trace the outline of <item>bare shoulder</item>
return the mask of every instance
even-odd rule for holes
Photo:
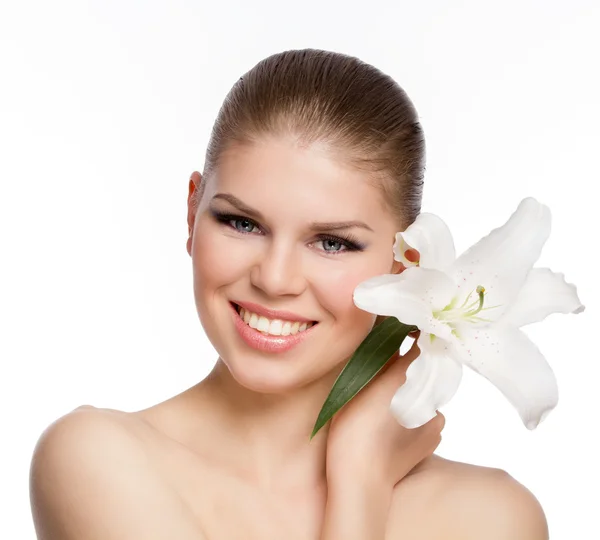
[[[415,531],[414,538],[444,538],[448,540],[481,540],[547,540],[549,536],[546,518],[540,503],[531,492],[509,474],[501,469],[480,466],[449,460],[433,455],[397,486],[390,514],[391,525],[388,530],[393,531],[390,538],[413,538],[405,532],[408,514],[415,516],[410,525]]]
[[[177,532],[176,537],[186,539],[201,538],[176,495],[155,471],[135,432],[134,423],[127,419],[127,413],[83,406],[62,416],[47,427],[37,441],[30,465],[30,501],[38,540],[52,539],[79,540],[130,538],[166,538]]]

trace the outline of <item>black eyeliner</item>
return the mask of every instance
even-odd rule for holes
[[[349,233],[344,234],[339,234],[335,236],[326,234],[318,234],[317,237],[318,241],[324,241],[328,240],[334,242],[338,242],[344,245],[346,249],[338,252],[323,250],[322,251],[336,255],[346,252],[359,251],[363,251],[366,246],[353,235]],[[224,224],[235,231],[241,234],[253,234],[251,233],[241,231],[231,226],[229,222],[236,220],[246,221],[259,228],[261,228],[259,224],[252,219],[241,215],[224,212],[208,207],[213,218],[218,222]]]
[[[350,234],[338,234],[337,236],[333,236],[325,234],[316,235],[320,241],[329,240],[335,242],[339,242],[343,243],[346,247],[348,251],[363,251],[367,247],[354,236]]]

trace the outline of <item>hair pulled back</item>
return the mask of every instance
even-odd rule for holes
[[[218,113],[207,148],[203,175],[207,178],[214,172],[224,151],[234,144],[247,145],[266,137],[293,137],[302,148],[314,143],[325,146],[333,157],[339,158],[349,165],[368,173],[367,177],[383,191],[383,199],[403,230],[415,220],[420,211],[425,164],[425,138],[414,104],[396,81],[373,66],[355,57],[335,52],[310,49],[289,50],[272,55],[260,61],[235,83],[227,95]]]

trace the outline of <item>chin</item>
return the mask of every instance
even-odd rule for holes
[[[307,373],[297,365],[291,365],[290,361],[271,359],[252,354],[246,355],[242,358],[234,356],[221,356],[225,365],[231,376],[239,385],[251,391],[266,394],[283,394],[297,389],[312,381],[307,380]]]
[[[332,385],[345,360],[343,356],[338,362],[332,361],[331,351],[311,351],[309,355],[298,354],[294,357],[290,356],[270,355],[257,351],[243,352],[230,350],[219,356],[229,374],[239,385],[253,392],[264,394],[283,394],[293,392],[318,381],[324,377],[331,376],[332,370],[336,371],[335,377],[331,381]],[[321,359],[318,363],[313,362],[315,358]]]
[[[281,347],[271,342],[272,338],[257,336],[255,331],[242,326],[236,318],[238,314],[231,305],[227,311],[227,317],[222,318],[211,316],[207,313],[202,322],[206,333],[231,377],[241,386],[253,392],[265,394],[283,394],[292,392],[319,381],[325,377],[332,385],[342,368],[361,341],[360,337],[365,331],[364,327],[373,323],[374,316],[366,313],[365,324],[355,324],[342,328],[328,323],[320,322],[302,332],[302,339],[286,339],[287,343]],[[355,336],[355,340],[350,340],[348,336]]]

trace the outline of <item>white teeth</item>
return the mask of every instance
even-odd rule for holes
[[[239,314],[246,324],[266,335],[292,335],[304,331],[314,325],[314,323],[283,321],[278,319],[270,320],[263,316],[258,315],[240,307]]]
[[[270,323],[270,325],[268,329],[268,333],[274,335],[281,335],[283,323],[281,320],[275,320]]]
[[[257,327],[258,320],[258,316],[256,314],[252,313],[250,319],[249,323],[248,323],[250,327],[255,328]]]
[[[264,316],[260,316],[258,319],[258,323],[257,324],[256,329],[263,332],[267,332],[269,329],[270,324],[268,319]]]

